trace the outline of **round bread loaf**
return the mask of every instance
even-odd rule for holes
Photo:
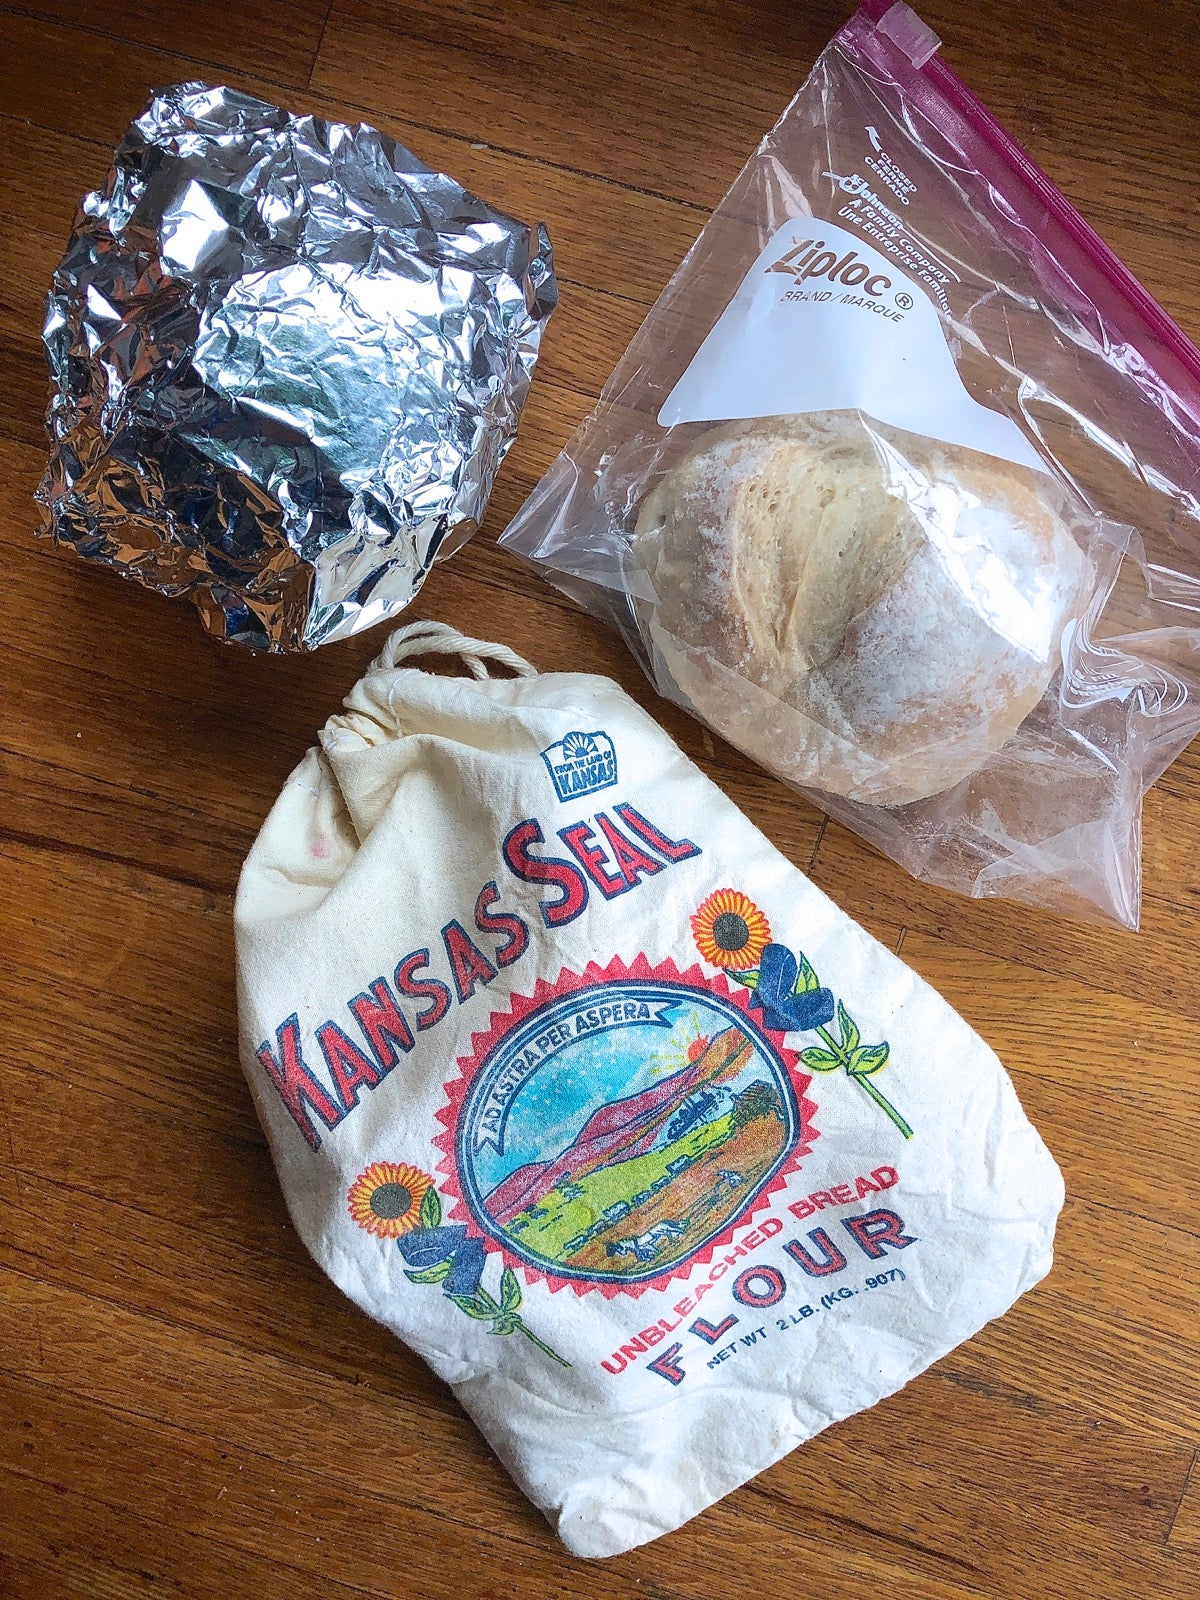
[[[894,807],[944,791],[974,771],[1006,742],[1043,694],[1054,671],[1064,625],[1083,605],[1088,564],[1061,514],[1061,496],[1047,477],[986,455],[875,424],[850,411],[740,422],[708,432],[643,501],[630,558],[643,575],[630,589],[653,588],[656,604],[638,608],[659,663],[704,721],[784,779],[870,804]]]

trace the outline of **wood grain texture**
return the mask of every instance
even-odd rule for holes
[[[83,14],[75,0],[40,0],[34,4],[20,4],[5,8],[27,19],[34,26],[58,20],[70,26],[72,49],[85,50],[84,33],[106,40],[118,48],[147,44],[158,49],[165,65],[173,59],[195,62],[211,69],[259,72],[282,84],[303,86],[311,75],[329,11],[328,0],[289,0],[286,5],[245,5],[233,0],[131,0],[88,6]],[[48,72],[34,72],[34,81],[49,82]],[[174,71],[174,80],[202,74]],[[31,58],[30,67],[43,65]]]
[[[1195,1197],[1200,754],[1188,752],[1145,803],[1145,919],[1139,936],[1076,925],[1013,905],[969,903],[916,883],[651,693],[618,641],[494,547],[494,538],[565,442],[703,221],[849,8],[847,0],[609,0],[284,0],[266,7],[180,0],[43,0],[0,8],[0,121],[6,225],[0,229],[0,559],[4,574],[0,821],[0,1589],[3,1600],[351,1600],[636,1600],[904,1595],[907,1600],[1191,1600],[1200,1590],[1200,1210]],[[373,637],[283,662],[213,645],[189,613],[33,540],[32,494],[44,460],[41,300],[80,195],[102,177],[111,145],[154,87],[188,77],[227,81],[305,111],[373,122],[502,206],[551,226],[563,288],[520,435],[501,475],[483,535],[430,578],[413,613],[469,622],[549,667],[606,671],[631,691],[797,865],[945,994],[1002,1056],[1068,1180],[1054,1273],[1008,1315],[883,1405],[832,1429],[679,1532],[599,1568],[567,1558],[429,1369],[332,1289],[295,1238],[236,1059],[230,911],[239,865],[283,779],[379,646]],[[985,8],[932,0],[922,10],[961,71],[1192,335],[1200,331],[1198,87],[1193,0],[1101,0],[1084,14],[1067,0],[999,0]]]

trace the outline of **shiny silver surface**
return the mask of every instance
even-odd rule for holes
[[[102,190],[85,196],[49,293],[44,334],[52,375],[49,465],[37,492],[45,533],[152,589],[193,599],[209,632],[273,651],[307,649],[372,626],[404,609],[436,559],[457,549],[478,527],[498,468],[514,437],[545,323],[557,299],[549,238],[495,210],[375,130],[298,117],[227,88],[185,82],[158,94],[119,144]]]

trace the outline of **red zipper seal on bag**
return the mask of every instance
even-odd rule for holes
[[[947,125],[946,108],[956,115],[965,130],[989,151],[1025,190],[1040,211],[1058,225],[1084,264],[1097,276],[1108,293],[1088,296],[1101,322],[1131,346],[1175,399],[1200,423],[1200,350],[1143,286],[1029,154],[979,98],[937,54],[941,40],[902,0],[863,0],[857,12],[840,30],[836,40],[855,55],[863,48],[872,55],[884,51],[889,69],[902,89],[915,89],[914,99],[944,135],[959,131]],[[1004,194],[1061,272],[1068,265],[1045,240],[1029,205],[1010,192]]]

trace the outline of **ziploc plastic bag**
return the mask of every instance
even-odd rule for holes
[[[937,54],[937,39],[907,6],[867,1],[822,54],[803,88],[750,160],[647,318],[602,396],[501,540],[555,584],[619,627],[657,687],[921,878],[979,897],[997,895],[1136,927],[1140,904],[1140,797],[1199,730],[1200,353]]]

